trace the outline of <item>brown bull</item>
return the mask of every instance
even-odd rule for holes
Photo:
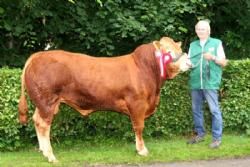
[[[164,50],[169,53],[173,58],[182,53],[179,43],[175,43],[171,38],[164,37],[159,41],[139,46],[130,54],[112,58],[97,58],[82,54],[68,52],[59,50],[39,52],[34,54],[29,58],[24,67],[22,77],[21,96],[19,102],[19,119],[21,123],[27,123],[27,102],[25,96],[25,90],[36,107],[33,119],[39,144],[39,148],[51,163],[56,161],[50,142],[50,129],[53,117],[58,111],[60,103],[65,103],[72,107],[85,116],[97,110],[111,110],[123,113],[129,116],[131,120],[136,139],[136,149],[140,155],[147,155],[148,151],[144,144],[142,136],[144,125],[144,120],[154,113],[156,107],[159,102],[160,89],[166,79],[170,79],[177,75],[180,71],[185,69],[185,63],[187,56],[182,56],[175,62],[170,63],[165,66],[166,78],[161,77],[160,65],[155,55],[155,50]]]

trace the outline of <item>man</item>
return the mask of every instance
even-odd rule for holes
[[[222,43],[219,39],[217,39],[210,37],[210,26],[208,20],[200,20],[195,27],[195,31],[199,39],[191,43],[190,46],[188,55],[191,61],[192,65],[192,70],[191,68],[189,83],[191,91],[192,105],[193,116],[194,122],[194,126],[196,134],[192,139],[188,141],[188,144],[193,144],[198,143],[204,140],[205,132],[203,114],[202,107],[205,100],[208,104],[209,108],[212,115],[212,142],[209,146],[212,148],[217,148],[221,145],[223,123],[222,119],[222,115],[220,109],[218,99],[218,90],[220,85],[222,74],[222,69],[227,63]]]

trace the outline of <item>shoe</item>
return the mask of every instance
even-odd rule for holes
[[[213,142],[208,146],[213,149],[218,148],[221,144],[221,140],[213,140]]]
[[[195,136],[186,143],[189,144],[194,144],[199,143],[203,141],[204,141],[204,136],[199,136],[197,135]]]

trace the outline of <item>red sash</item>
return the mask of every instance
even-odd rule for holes
[[[156,50],[155,53],[155,55],[159,64],[160,68],[160,74],[163,79],[166,79],[166,68],[167,64],[169,64],[172,60],[172,56],[170,52],[171,51],[167,52],[163,51],[165,50]]]

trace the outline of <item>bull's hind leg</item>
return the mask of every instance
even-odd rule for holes
[[[42,113],[37,107],[33,116],[33,120],[35,125],[36,132],[39,144],[39,148],[43,153],[43,155],[47,158],[49,162],[57,162],[57,161],[53,153],[53,152],[50,141],[50,130],[53,117],[55,111],[46,111],[45,110],[46,114]]]
[[[38,116],[37,115],[39,111],[38,108],[36,108],[34,114],[33,115],[33,119],[35,128],[38,141],[39,147],[39,151],[43,151],[43,144],[41,143],[42,141],[41,140],[40,133],[38,133],[39,131],[37,123],[36,123],[38,119]]]

